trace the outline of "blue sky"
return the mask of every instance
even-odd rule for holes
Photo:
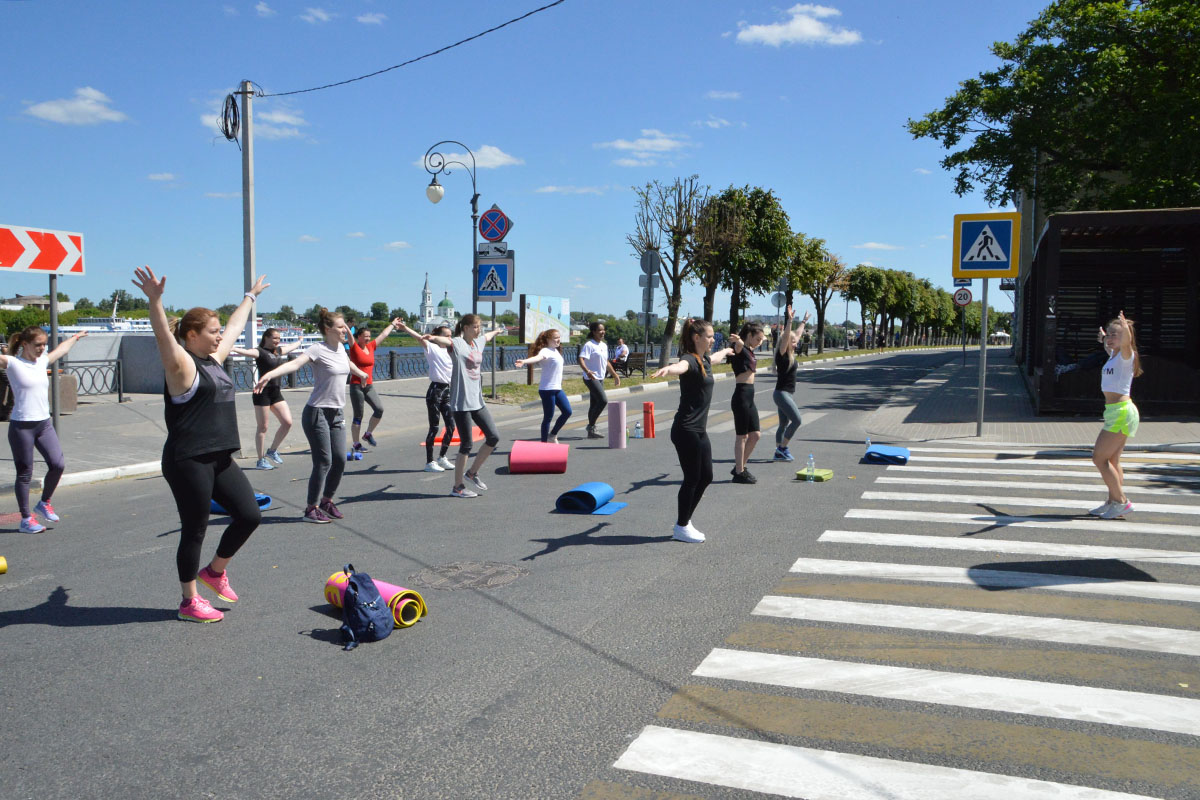
[[[507,243],[517,251],[516,291],[570,297],[572,307],[619,313],[639,306],[638,265],[625,238],[632,226],[637,199],[629,187],[694,174],[715,190],[750,183],[775,190],[797,231],[823,238],[845,261],[903,269],[949,288],[952,215],[990,210],[980,197],[957,198],[935,143],[910,139],[904,121],[938,107],[962,80],[997,65],[986,49],[996,39],[1012,39],[1044,6],[1043,0],[971,4],[948,0],[849,1],[799,5],[701,0],[567,0],[561,5],[446,53],[376,77],[323,91],[255,100],[257,264],[273,285],[259,307],[387,303],[414,311],[427,272],[437,299],[447,290],[460,310],[470,306],[470,181],[464,172],[441,177],[446,198],[436,207],[426,199],[422,154],[439,139],[459,139],[476,152],[481,210],[497,203],[516,223]],[[457,0],[423,3],[350,0],[77,3],[48,0],[0,0],[0,27],[10,32],[0,59],[0,142],[4,155],[0,223],[83,232],[87,275],[60,279],[61,291],[93,299],[127,287],[134,267],[146,263],[167,276],[171,305],[236,303],[242,282],[241,158],[237,146],[221,138],[212,123],[224,95],[248,78],[270,93],[307,89],[384,68],[482,31],[542,3]],[[46,279],[5,276],[1,294],[45,292]],[[700,313],[702,291],[686,286],[683,312]],[[767,297],[757,297],[751,312],[774,313]],[[993,283],[992,306],[1012,308]],[[829,316],[840,320],[846,305],[835,298]],[[718,296],[717,317],[727,314],[728,298]]]

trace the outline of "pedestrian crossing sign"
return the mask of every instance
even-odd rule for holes
[[[1016,278],[1018,274],[1020,249],[1020,212],[999,212],[998,213],[964,214],[954,216],[953,254],[953,278]]]
[[[512,300],[513,292],[515,251],[509,250],[504,258],[500,258],[480,256],[477,261],[478,271],[476,290],[476,299],[481,301],[508,302]]]

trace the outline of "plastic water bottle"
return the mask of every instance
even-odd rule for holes
[[[640,439],[644,437],[641,421],[635,423],[633,434],[633,439]]]
[[[871,446],[871,440],[869,436],[867,436],[865,444],[866,450],[869,450]]]
[[[812,483],[815,479],[815,462],[813,454],[811,452],[808,456],[806,471],[806,480]]]

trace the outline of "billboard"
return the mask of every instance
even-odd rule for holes
[[[520,313],[521,343],[533,343],[540,332],[552,328],[558,329],[564,343],[570,341],[570,298],[562,297],[521,294],[520,297],[521,309]]]

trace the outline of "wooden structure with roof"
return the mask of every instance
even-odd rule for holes
[[[1097,331],[1121,310],[1134,321],[1139,353],[1145,374],[1133,382],[1132,398],[1143,415],[1200,415],[1200,208],[1060,213],[1048,217],[1028,270],[1023,270],[1018,286],[1015,355],[1038,413],[1103,413],[1103,399],[1099,387],[1099,363],[1104,351],[1097,341]]]

